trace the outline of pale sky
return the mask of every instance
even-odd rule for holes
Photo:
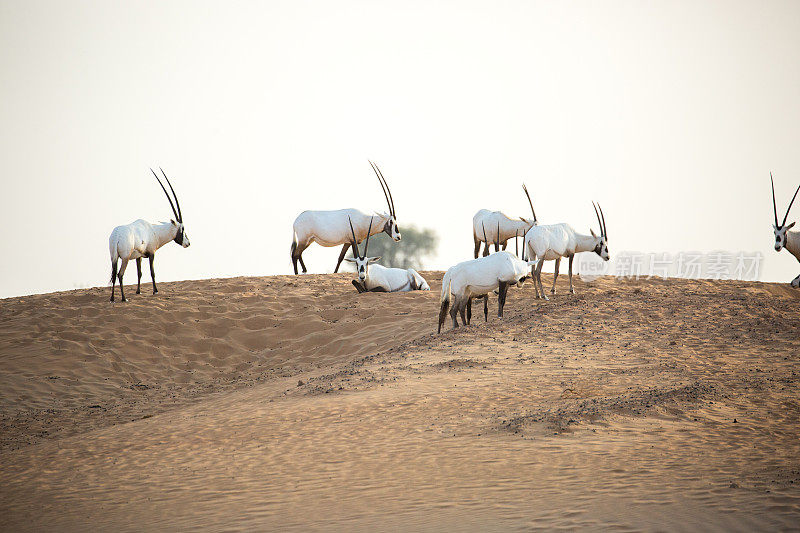
[[[800,180],[800,2],[640,2],[327,2],[49,2],[0,0],[0,160],[3,164],[0,207],[5,257],[0,265],[0,297],[107,284],[110,270],[107,238],[114,227],[141,218],[155,222],[171,218],[170,206],[147,168],[162,166],[176,186],[192,246],[186,250],[170,242],[156,256],[157,281],[291,273],[292,221],[301,210],[355,207],[366,211],[385,210],[385,201],[367,159],[376,160],[392,188],[401,229],[410,224],[434,228],[441,236],[439,254],[425,266],[442,269],[472,256],[471,217],[480,208],[500,209],[514,216],[530,214],[520,184],[528,183],[541,223],[568,222],[581,232],[597,226],[590,202],[598,199],[606,212],[611,252],[756,251],[763,253],[761,280],[788,282],[800,272],[800,264],[787,252],[774,252],[769,172],[774,172],[780,218]],[[311,272],[331,272],[338,250],[313,246],[303,255]],[[125,282],[135,283],[135,267],[131,264]]]

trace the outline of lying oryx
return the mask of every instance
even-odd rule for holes
[[[770,173],[772,184],[773,207],[775,223],[773,227],[775,238],[775,242],[774,247],[777,252],[784,248],[788,250],[800,262],[800,232],[793,232],[787,231],[795,225],[795,222],[786,225],[786,221],[791,208],[800,188],[798,187],[788,207],[782,223],[778,224],[777,209],[775,199],[774,182]],[[800,274],[791,281],[791,286],[796,288],[800,286]]]
[[[331,247],[343,244],[334,272],[338,272],[339,267],[349,247],[351,246],[347,222],[351,220],[356,229],[356,233],[359,238],[359,244],[366,236],[367,228],[373,217],[355,209],[344,209],[329,211],[303,211],[296,219],[293,226],[293,241],[291,247],[291,256],[295,274],[298,274],[297,262],[300,262],[304,274],[307,270],[301,255],[304,250],[314,242],[326,247]],[[371,234],[384,232],[397,242],[401,240],[400,230],[397,225],[395,209],[391,192],[385,179],[376,164],[369,161],[379,180],[389,208],[389,212],[377,215],[379,223]]]
[[[484,319],[488,321],[488,294],[496,290],[499,294],[498,303],[498,317],[502,318],[508,287],[519,284],[521,287],[530,274],[532,263],[524,261],[508,251],[501,251],[494,254],[462,262],[448,269],[443,278],[438,327],[440,333],[452,300],[452,308],[450,312],[454,328],[458,327],[457,315],[460,314],[462,322],[466,325],[470,323],[472,299],[484,297]]]
[[[380,257],[367,257],[369,237],[369,230],[372,230],[370,221],[365,242],[364,255],[360,253],[352,223],[350,225],[352,239],[351,243],[354,257],[344,259],[355,264],[359,279],[351,281],[359,292],[405,292],[415,290],[431,290],[425,279],[413,269],[388,268],[378,264],[374,264]]]
[[[148,258],[153,286],[153,294],[157,293],[154,270],[154,256],[156,251],[168,242],[173,241],[185,248],[189,247],[189,240],[186,235],[179,203],[176,194],[163,170],[161,170],[174,196],[175,205],[157,175],[151,169],[168,199],[177,221],[173,220],[157,224],[153,224],[141,219],[137,220],[130,224],[116,227],[112,232],[109,238],[109,246],[111,261],[111,274],[112,290],[110,301],[114,301],[114,288],[115,280],[119,281],[122,302],[126,301],[123,289],[123,278],[129,259],[135,259],[137,268],[137,287],[136,294],[140,294],[141,268],[141,257]],[[117,262],[121,258],[121,264],[118,271]]]
[[[523,250],[529,260],[539,260],[533,275],[536,298],[539,298],[539,291],[545,300],[549,300],[544,291],[541,280],[541,272],[545,260],[556,260],[553,284],[551,292],[555,294],[555,285],[559,270],[560,261],[562,257],[569,257],[569,292],[574,294],[572,279],[572,267],[575,253],[594,251],[605,261],[609,260],[605,222],[601,207],[599,215],[595,205],[595,211],[601,230],[601,235],[597,236],[590,228],[591,235],[579,234],[570,225],[565,223],[537,226],[532,227],[525,235]]]
[[[474,257],[477,258],[480,252],[481,242],[485,243],[483,256],[489,255],[490,242],[495,243],[495,251],[499,251],[502,243],[502,249],[506,250],[508,240],[519,235],[524,236],[528,229],[538,224],[538,222],[527,187],[523,183],[523,189],[529,201],[533,217],[532,222],[522,217],[518,220],[510,218],[499,211],[491,211],[484,209],[479,210],[473,218]],[[480,238],[482,228],[484,237],[486,237],[485,227],[498,228],[496,234],[492,236],[491,241]]]

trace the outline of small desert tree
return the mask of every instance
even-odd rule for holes
[[[438,244],[438,236],[434,230],[427,228],[419,229],[413,226],[406,226],[401,229],[402,238],[400,242],[394,242],[385,232],[370,237],[368,255],[373,257],[381,256],[379,263],[388,267],[421,269],[423,258],[435,255]],[[363,252],[364,243],[362,242],[360,248]]]

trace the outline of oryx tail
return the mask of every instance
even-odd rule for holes
[[[449,309],[451,297],[451,281],[450,274],[448,271],[443,278],[442,283],[442,290],[440,300],[440,309],[437,333],[440,333]]]

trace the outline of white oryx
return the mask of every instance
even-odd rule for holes
[[[480,252],[481,242],[485,245],[483,256],[489,255],[489,250],[490,242],[493,242],[502,244],[502,249],[506,250],[508,240],[512,238],[516,239],[517,235],[524,236],[527,231],[533,226],[539,224],[527,188],[523,183],[523,189],[528,199],[531,209],[533,217],[532,222],[522,217],[518,220],[510,218],[499,211],[491,211],[484,209],[479,210],[473,218],[474,257],[477,258]],[[491,241],[481,240],[481,230],[486,227],[494,228],[499,227],[497,233],[493,235]],[[495,244],[495,252],[500,250],[499,244]]]
[[[342,209],[329,211],[303,211],[295,220],[293,226],[293,241],[291,247],[291,256],[295,274],[298,274],[297,262],[300,262],[304,274],[307,270],[301,255],[306,248],[315,242],[325,247],[343,246],[335,267],[334,272],[338,272],[339,267],[348,249],[351,245],[348,227],[348,218],[352,221],[359,244],[367,237],[368,226],[371,222],[373,217],[355,209]],[[389,208],[389,213],[376,214],[379,223],[375,227],[373,234],[384,232],[397,242],[401,240],[401,235],[396,220],[396,214],[391,193],[385,179],[376,164],[369,162],[378,177]]]
[[[788,207],[782,223],[778,224],[776,201],[775,200],[774,182],[770,173],[772,185],[772,191],[774,214],[775,222],[773,227],[775,238],[775,242],[774,246],[776,251],[780,251],[783,248],[787,249],[800,262],[800,232],[793,232],[787,231],[795,225],[795,222],[786,225],[786,221],[791,208],[800,188],[798,187]],[[800,286],[800,274],[791,281],[791,286],[796,288]]]
[[[175,205],[155,172],[150,169],[167,197],[177,222],[173,220],[156,224],[152,224],[144,220],[140,219],[129,224],[114,228],[109,238],[109,247],[112,270],[111,274],[112,290],[110,301],[114,301],[114,288],[115,280],[119,281],[122,302],[126,301],[123,289],[123,278],[129,259],[135,259],[137,268],[137,287],[136,294],[140,294],[141,270],[141,257],[149,258],[151,278],[153,285],[153,294],[157,293],[154,270],[154,256],[156,251],[168,242],[173,241],[185,248],[190,245],[184,226],[179,203],[173,188],[162,168],[161,171],[171,190],[175,201]],[[121,262],[119,269],[117,263],[120,258]]]
[[[488,321],[488,293],[498,290],[498,317],[502,318],[508,287],[519,284],[521,287],[530,274],[532,263],[524,261],[508,251],[501,251],[490,255],[462,262],[448,269],[443,277],[438,326],[437,332],[441,332],[448,310],[452,303],[450,313],[454,329],[458,327],[457,315],[459,314],[464,325],[470,324],[472,300],[478,298],[484,298],[484,319]]]
[[[549,300],[544,291],[541,279],[541,272],[545,260],[556,260],[553,285],[551,292],[555,295],[555,283],[559,273],[560,259],[567,256],[569,260],[569,275],[570,293],[575,294],[572,282],[572,267],[575,253],[592,251],[596,253],[606,262],[609,258],[605,221],[601,207],[598,215],[598,207],[593,204],[601,230],[601,235],[597,236],[590,228],[591,235],[579,234],[570,225],[565,223],[537,226],[532,227],[526,234],[523,247],[528,259],[532,261],[539,260],[533,275],[536,298],[539,298],[539,290],[544,300]]]
[[[351,243],[354,257],[344,259],[355,264],[359,279],[351,281],[359,292],[405,292],[415,290],[429,291],[430,287],[424,278],[413,269],[389,268],[374,263],[381,257],[368,257],[367,254],[369,238],[370,223],[365,241],[364,255],[359,251],[352,223],[349,220],[352,238]]]

